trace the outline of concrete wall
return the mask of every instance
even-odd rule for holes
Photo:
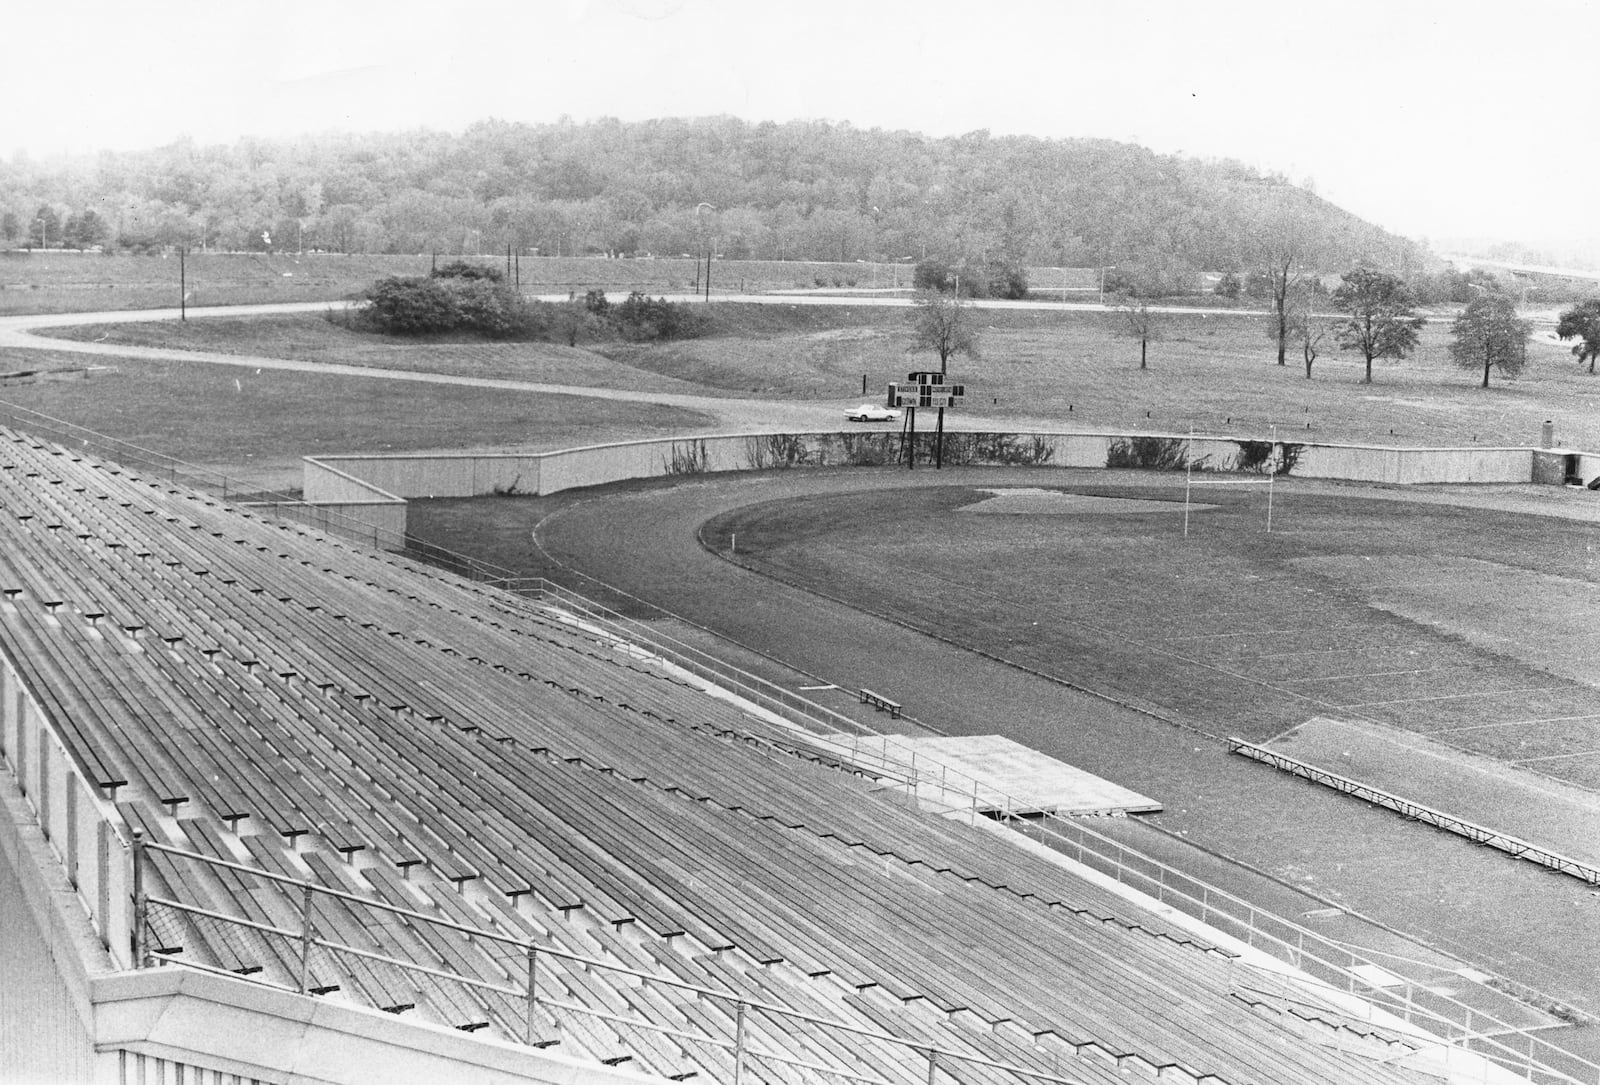
[[[377,498],[455,496],[496,492],[540,493],[540,475],[545,456],[533,455],[435,454],[383,456],[327,456],[306,460],[303,489],[304,500],[317,503],[370,500]]]
[[[114,1076],[102,1078],[115,1085],[140,1085],[177,1080],[175,1067],[183,1067],[185,1082],[250,1080],[343,1085],[438,1085],[445,1082],[494,1082],[503,1085],[642,1085],[659,1079],[467,1034],[328,999],[300,996],[235,979],[173,967],[99,978],[94,987],[96,1039]],[[159,1065],[174,1071],[168,1077],[154,1078],[149,1071]]]
[[[123,966],[131,962],[131,853],[114,809],[74,761],[49,720],[20,678],[20,671],[0,652],[0,766],[8,771],[33,819],[43,841],[93,927],[101,947]]]
[[[1300,477],[1408,485],[1435,483],[1524,483],[1533,481],[1533,450],[1529,448],[1390,448],[1377,446],[1306,444],[1291,474]]]
[[[10,1085],[92,1085],[96,1078],[88,966],[109,966],[73,892],[8,770],[0,767],[0,1080]]]
[[[637,441],[535,454],[470,454],[318,457],[304,460],[304,493],[306,504],[330,510],[328,517],[286,506],[285,515],[393,550],[404,544],[406,498],[480,496],[499,492],[539,495],[627,480],[731,471],[893,465],[899,460],[900,434],[890,429],[846,432],[723,435]],[[945,434],[945,465],[1034,466],[1093,469],[1112,467],[1258,473],[1388,484],[1561,482],[1560,470],[1540,459],[1557,455],[1526,448],[1411,448],[1189,436],[1178,434],[951,432]],[[917,461],[933,463],[933,434],[917,434]],[[1600,457],[1586,457],[1585,478],[1600,473]]]
[[[309,504],[334,504],[403,498],[476,496],[497,492],[544,494],[630,479],[729,471],[828,466],[884,466],[897,462],[900,435],[879,430],[847,433],[747,434],[627,442],[533,455],[484,455],[329,456],[305,460],[304,495]],[[1201,471],[1265,470],[1265,464],[1248,456],[1265,454],[1268,442],[1169,434],[954,432],[945,434],[945,464],[1052,466],[1076,468],[1133,467],[1179,468],[1190,462]],[[1408,448],[1279,441],[1271,450],[1272,464],[1288,463],[1280,473],[1296,476],[1398,484],[1439,483],[1502,483],[1533,480],[1531,448]],[[933,460],[933,435],[918,434],[918,462]]]

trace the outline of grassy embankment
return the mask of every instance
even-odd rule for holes
[[[1448,323],[1430,323],[1413,358],[1375,364],[1373,385],[1362,385],[1360,358],[1331,348],[1316,363],[1309,381],[1297,356],[1278,368],[1259,316],[1190,313],[1165,315],[1146,371],[1138,370],[1138,344],[1125,336],[1118,313],[1047,311],[983,311],[982,355],[957,361],[951,370],[970,390],[961,415],[1000,426],[1017,417],[1089,430],[1265,435],[1274,425],[1284,438],[1411,445],[1525,445],[1537,440],[1543,420],[1554,421],[1559,443],[1600,449],[1600,379],[1579,371],[1564,345],[1539,338],[1530,346],[1530,364],[1521,379],[1476,387],[1476,375],[1452,366],[1447,355]],[[666,344],[584,343],[577,350],[545,343],[416,342],[356,333],[314,315],[79,328],[63,332],[77,338],[156,345],[608,388],[845,403],[865,397],[876,400],[886,382],[932,364],[931,355],[908,354],[904,309],[716,304],[712,303],[717,329],[705,338]]]
[[[0,314],[92,311],[176,307],[179,302],[180,269],[178,256],[143,256],[0,250]],[[190,306],[338,300],[360,292],[380,277],[426,275],[434,259],[431,255],[255,254],[192,252],[183,263]],[[519,280],[525,292],[561,294],[598,287],[609,291],[688,292],[698,283],[698,261],[688,258],[622,260],[599,257],[522,257]],[[910,268],[905,265],[763,261],[716,261],[713,266],[714,293],[741,290],[816,289],[819,285],[864,288],[909,284]],[[438,255],[440,264],[461,259],[505,269],[504,256],[491,253],[479,256]],[[1061,271],[1040,268],[1041,284],[1062,283]]]

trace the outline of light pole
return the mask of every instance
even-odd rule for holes
[[[705,290],[705,300],[709,304],[711,277],[712,245],[708,239],[706,245]],[[713,211],[717,210],[716,206],[702,200],[696,205],[695,212],[697,234],[700,233],[700,213],[702,208],[708,208]]]
[[[1102,307],[1105,305],[1105,280],[1107,271],[1116,269],[1117,265],[1103,265],[1100,270],[1100,303]]]

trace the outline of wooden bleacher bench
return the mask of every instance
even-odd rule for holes
[[[859,703],[871,705],[880,711],[888,711],[893,719],[899,719],[902,709],[901,704],[865,688],[860,688],[859,693]]]

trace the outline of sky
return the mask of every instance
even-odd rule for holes
[[[1313,6],[1278,0],[1011,0],[995,5],[929,0],[10,0],[4,9],[8,59],[0,71],[0,154],[145,149],[188,137],[202,144],[320,132],[429,128],[453,132],[486,118],[533,123],[727,114],[754,121],[821,120],[947,136],[978,130],[1052,138],[1097,137],[1138,143],[1160,152],[1235,159],[1313,186],[1320,195],[1399,234],[1436,241],[1466,237],[1545,243],[1575,236],[1600,245],[1600,149],[1594,45],[1600,41],[1600,3],[1595,0],[1452,0],[1333,0]]]

